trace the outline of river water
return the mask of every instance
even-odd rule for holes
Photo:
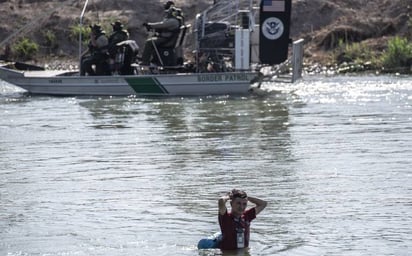
[[[295,84],[265,84],[261,94],[243,97],[145,98],[126,97],[116,98],[90,98],[30,96],[0,80],[0,255],[222,255],[219,250],[201,251],[196,250],[197,241],[219,230],[217,219],[217,199],[233,188],[242,188],[249,194],[268,201],[268,206],[252,223],[250,250],[223,254],[224,255],[409,255],[412,250],[412,77],[362,76],[341,76],[333,77],[309,76]]]

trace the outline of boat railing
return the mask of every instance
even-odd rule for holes
[[[231,57],[232,61],[235,61],[235,41],[237,30],[247,29],[252,32],[256,27],[256,19],[259,9],[256,5],[257,0],[221,0],[215,2],[212,6],[196,16],[194,28],[196,62],[196,66],[200,65],[199,61],[204,57],[204,54],[212,56],[212,58],[222,60],[222,57]],[[245,69],[245,64],[241,67],[237,67],[237,69],[241,68]]]
[[[278,65],[262,67],[261,70],[263,77],[261,82],[276,82],[289,83],[293,83],[297,81],[302,78],[303,63],[304,45],[304,39],[298,39],[292,43],[292,53],[290,57],[284,62]]]

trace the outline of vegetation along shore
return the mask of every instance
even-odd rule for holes
[[[403,73],[412,74],[412,1],[406,0],[293,0],[291,38],[295,40],[301,38],[305,39],[305,70],[310,73],[329,72],[338,73],[369,71],[380,73]],[[82,0],[55,1],[51,0],[0,0],[0,14],[4,21],[0,25],[0,59],[24,61],[39,65],[60,66],[77,65],[79,32],[84,34],[83,38],[87,40],[88,26],[99,22],[109,33],[111,29],[110,23],[118,19],[122,21],[133,39],[142,47],[147,34],[142,24],[162,19],[162,5],[164,1],[128,0],[107,1],[99,0],[91,0],[82,22],[86,25],[80,28],[79,17],[84,4]],[[183,9],[187,23],[192,23],[196,14],[213,4],[213,0],[175,0],[176,5]],[[186,42],[190,45],[191,39]]]

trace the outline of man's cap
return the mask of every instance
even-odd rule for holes
[[[111,23],[112,26],[118,28],[123,28],[123,24],[118,20],[113,23]]]
[[[92,25],[94,26],[90,26],[91,30],[95,32],[101,32],[102,30],[102,29],[101,25],[97,24]]]
[[[172,1],[167,1],[164,5],[164,9],[167,10],[173,5],[174,5],[174,2]]]

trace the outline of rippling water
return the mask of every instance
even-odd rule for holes
[[[262,94],[245,97],[159,98],[86,98],[30,97],[0,80],[0,255],[221,255],[221,251],[197,251],[196,246],[198,240],[218,230],[217,215],[217,198],[235,187],[268,201],[269,205],[252,224],[250,250],[236,255],[409,255],[412,248],[412,77],[307,77],[298,84],[266,84]]]

